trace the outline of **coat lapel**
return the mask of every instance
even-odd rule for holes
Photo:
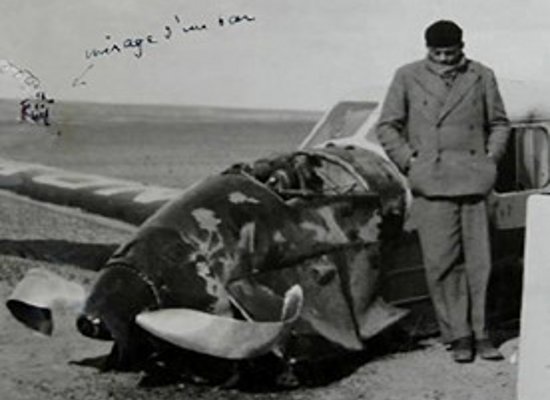
[[[420,65],[416,74],[414,74],[413,78],[416,82],[426,93],[435,98],[442,104],[445,102],[448,92],[442,79],[431,71],[430,72],[424,63]]]
[[[466,73],[459,73],[439,113],[438,122],[441,122],[460,102],[473,86],[481,77],[480,72],[472,62],[469,62]]]
[[[426,95],[436,101],[437,104],[430,107],[421,107],[426,117],[430,120],[437,119],[441,108],[445,103],[449,93],[442,79],[432,72],[427,69],[425,63],[421,63],[416,73],[413,75],[413,79],[418,86],[422,88]]]

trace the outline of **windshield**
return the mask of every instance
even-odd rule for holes
[[[313,130],[304,141],[299,148],[311,148],[330,140],[352,137],[363,124],[375,108],[378,103],[367,101],[348,101],[339,103],[333,108],[326,115]]]

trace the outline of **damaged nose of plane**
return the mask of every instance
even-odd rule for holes
[[[100,318],[87,315],[81,314],[76,321],[77,328],[82,335],[95,339],[106,340],[113,340],[112,336],[110,332],[105,324]]]

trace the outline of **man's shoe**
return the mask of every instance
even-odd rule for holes
[[[476,341],[476,352],[482,359],[496,361],[505,359],[499,350],[495,348],[489,339],[485,338],[486,339],[480,339]]]
[[[453,360],[458,363],[469,363],[473,361],[474,357],[473,345],[471,337],[465,337],[453,341],[451,345],[452,353]]]

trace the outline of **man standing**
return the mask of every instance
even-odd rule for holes
[[[414,196],[412,215],[418,229],[428,284],[443,340],[451,345],[453,359],[457,362],[472,362],[476,353],[482,358],[491,360],[502,359],[502,355],[493,346],[488,337],[485,314],[487,289],[491,265],[487,207],[486,198],[495,183],[498,161],[504,153],[509,133],[509,124],[493,71],[479,63],[465,58],[463,51],[462,29],[452,21],[441,20],[430,25],[424,33],[428,51],[426,59],[408,64],[397,70],[385,99],[377,127],[377,135],[387,154],[407,177]]]

